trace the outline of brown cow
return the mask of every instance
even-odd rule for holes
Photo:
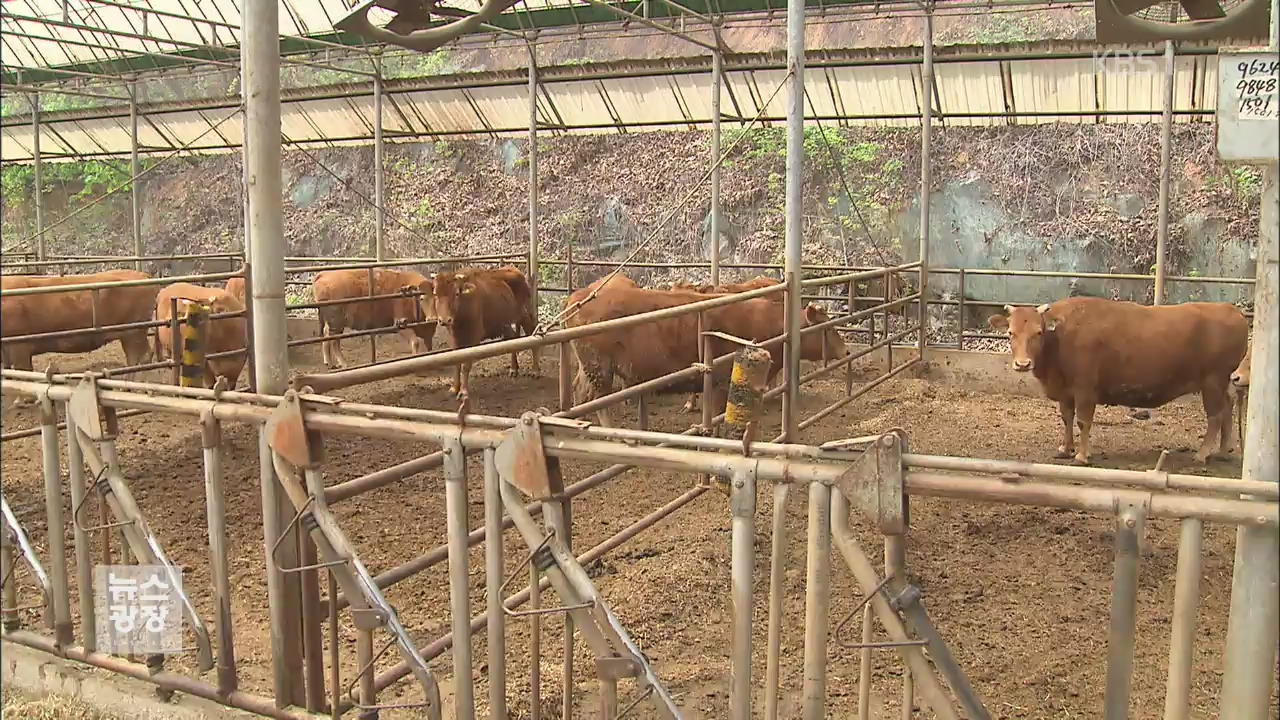
[[[6,337],[90,328],[96,324],[102,326],[149,321],[159,286],[144,286],[106,288],[98,291],[95,305],[93,291],[81,291],[0,298],[0,336]],[[32,370],[32,356],[46,352],[67,353],[89,352],[119,339],[129,366],[145,361],[149,349],[146,328],[38,340],[4,345],[4,363],[17,369]],[[150,275],[134,270],[111,270],[92,274],[63,276],[3,276],[0,280],[0,289],[11,289],[125,281],[148,279]]]
[[[536,326],[531,304],[532,293],[524,274],[513,266],[493,269],[473,268],[436,274],[432,287],[422,284],[424,311],[430,305],[430,312],[448,332],[450,347],[454,349],[472,346],[488,339],[517,337],[516,326],[526,334],[532,334]],[[453,390],[464,401],[469,395],[469,379],[472,363],[464,363],[455,367]],[[511,376],[519,375],[517,354],[511,353]],[[535,348],[531,353],[535,373],[541,373],[538,353]]]
[[[247,308],[248,304],[246,290],[245,278],[241,277],[235,277],[227,279],[224,289],[235,298],[240,301],[241,304]]]
[[[689,291],[703,293],[739,293],[770,286],[780,284],[780,280],[761,275],[759,275],[749,280],[738,283],[724,283],[717,285],[709,283],[701,283],[677,282],[670,285],[670,290]],[[778,302],[782,302],[783,294],[767,296]]]
[[[185,318],[191,303],[207,304],[210,314],[244,311],[245,307],[233,294],[222,288],[213,288],[185,283],[175,283],[164,288],[157,297],[155,311],[156,319],[167,321],[171,318],[172,299],[177,298],[178,316]],[[246,349],[247,323],[243,315],[238,317],[220,318],[209,321],[204,352],[211,354]],[[207,360],[204,367],[204,385],[211,388],[218,376],[225,376],[231,386],[235,385],[247,361],[247,353],[243,353]],[[168,357],[174,346],[171,330],[167,325],[158,328],[155,337],[155,351],[158,358]]]
[[[373,269],[373,291],[369,287],[369,271],[364,269],[328,270],[317,274],[313,282],[313,294],[317,302],[323,302],[397,293],[408,287],[420,289],[429,297],[429,280],[419,273],[411,270]],[[419,302],[411,296],[321,306],[318,310],[321,335],[340,334],[347,329],[362,330],[388,327],[398,324],[418,321]],[[434,321],[400,330],[399,334],[410,344],[411,353],[430,352],[436,326]],[[322,342],[322,358],[328,368],[339,368],[346,364],[341,351],[341,338]]]
[[[706,284],[695,286],[688,284],[673,284],[672,289],[681,289],[676,286],[681,285],[695,292],[706,294],[735,294],[780,284],[780,280],[761,275],[740,283],[733,283],[717,285]],[[693,412],[697,409],[699,393],[691,393],[682,410],[686,412]],[[785,297],[784,293],[778,293],[766,296],[769,300],[780,303],[784,301]]]
[[[1246,348],[1246,353],[1231,376],[1232,389],[1235,397],[1236,408],[1236,441],[1233,445],[1233,449],[1242,446],[1244,439],[1244,424],[1247,417],[1247,410],[1251,372],[1251,363],[1252,347],[1251,339]]]
[[[1231,402],[1227,392],[1230,375],[1244,356],[1248,340],[1248,325],[1239,309],[1226,303],[1190,303],[1152,307],[1091,297],[1074,297],[1036,308],[1006,306],[1007,314],[990,317],[990,327],[1009,330],[1014,370],[1033,373],[1049,399],[1057,400],[1064,428],[1058,457],[1074,457],[1076,464],[1089,464],[1090,434],[1096,404],[1157,408],[1185,394],[1200,393],[1208,422],[1208,430],[1195,458],[1206,463],[1216,439],[1222,452],[1230,451]],[[1080,446],[1075,450],[1073,421],[1079,422]]]
[[[611,391],[615,374],[631,386],[688,367],[700,361],[697,314],[687,314],[582,338],[571,343],[579,366],[575,382],[575,403],[587,402]],[[583,325],[706,300],[708,295],[692,292],[621,288],[603,293],[583,306],[567,323],[571,326]],[[764,298],[755,298],[705,311],[706,330],[718,331],[749,340],[763,341],[783,333],[783,305]],[[848,351],[838,333],[829,329],[823,333],[805,335],[801,344],[802,357],[809,360],[836,359],[846,356]],[[730,366],[720,366],[714,373],[716,389],[715,407],[723,408]],[[813,304],[804,309],[803,324],[807,326],[828,320],[826,313]],[[768,379],[771,383],[781,368],[782,348],[777,344],[770,349],[773,360]],[[712,343],[713,353],[718,356],[736,349],[738,345],[716,338]],[[701,379],[666,387],[669,392],[688,392],[701,387]],[[598,412],[600,425],[612,425],[608,410]]]

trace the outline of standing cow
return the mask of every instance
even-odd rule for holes
[[[97,291],[78,291],[18,296],[0,295],[0,338],[150,321],[158,289],[157,285],[103,288]],[[33,356],[46,352],[65,353],[89,352],[119,339],[128,366],[145,362],[148,350],[147,328],[139,328],[4,344],[4,364],[22,370],[31,370]],[[150,279],[150,275],[134,270],[111,270],[92,274],[63,276],[3,276],[0,280],[0,290]]]
[[[691,313],[588,336],[571,342],[579,369],[574,383],[575,403],[584,403],[611,391],[615,375],[631,386],[692,366],[701,361],[697,314]],[[585,325],[706,300],[709,296],[696,292],[651,290],[625,287],[602,293],[584,305],[566,323],[570,326]],[[749,340],[765,341],[783,333],[783,304],[764,298],[755,298],[705,311],[706,331],[717,331]],[[801,344],[801,357],[812,360],[843,358],[849,353],[838,333],[831,328],[823,332],[804,335]],[[722,366],[713,371],[716,396],[711,399],[717,409],[724,407],[730,366]],[[802,314],[805,327],[826,321],[828,317],[817,305],[807,305]],[[767,380],[771,384],[783,365],[781,344],[771,346],[772,363]],[[735,343],[712,337],[712,355],[719,356],[738,348]],[[686,392],[701,388],[701,379],[666,387],[667,392]],[[613,426],[608,409],[598,412],[600,425]]]
[[[423,289],[422,303],[425,310],[429,299],[431,311],[439,324],[447,329],[450,348],[454,349],[476,345],[488,339],[517,337],[517,327],[527,335],[532,334],[536,326],[531,304],[532,293],[524,274],[514,266],[493,269],[473,268],[439,274],[419,286]],[[455,367],[453,390],[464,401],[469,395],[469,379],[472,363],[464,363]],[[519,375],[519,365],[516,353],[511,353],[511,376]],[[537,348],[531,350],[534,373],[541,373]]]
[[[179,317],[185,318],[192,303],[208,305],[210,315],[244,311],[244,304],[225,288],[212,288],[186,283],[175,283],[164,288],[156,298],[155,315],[157,320],[167,321],[172,317],[173,299],[178,299],[177,308]],[[247,323],[244,315],[234,317],[210,319],[206,331],[205,353],[209,355],[228,351],[245,350],[247,343]],[[241,352],[233,355],[205,360],[203,377],[205,387],[212,387],[218,376],[225,376],[230,385],[234,387],[247,361],[247,352]],[[155,339],[156,358],[168,357],[175,347],[170,326],[166,325],[157,328]]]
[[[411,270],[377,269],[372,270],[373,288],[370,292],[370,271],[363,269],[325,271],[318,274],[313,281],[313,294],[317,302],[347,300],[374,295],[388,295],[401,292],[405,288],[419,288],[426,298],[430,296],[430,282],[420,273]],[[318,310],[321,335],[340,334],[347,329],[362,330],[390,327],[399,323],[411,323],[417,321],[419,304],[415,298],[407,295],[402,297],[344,303],[322,306]],[[433,321],[412,327],[400,329],[399,333],[410,345],[411,353],[430,352],[436,325]],[[327,367],[337,369],[346,364],[341,351],[341,338],[322,342],[322,358]]]
[[[234,277],[228,279],[225,284],[224,289],[246,307],[248,306],[246,290],[246,279],[243,277]]]
[[[1186,394],[1200,393],[1209,428],[1195,457],[1201,463],[1207,462],[1216,440],[1222,453],[1231,451],[1231,400],[1227,393],[1231,375],[1244,357],[1248,341],[1248,324],[1239,309],[1227,303],[1191,303],[1153,307],[1098,298],[1074,297],[1036,308],[1006,306],[1007,315],[994,315],[988,322],[993,329],[1008,329],[1015,371],[1033,373],[1049,399],[1058,401],[1064,431],[1057,457],[1073,457],[1076,464],[1090,463],[1090,433],[1096,404],[1156,408]],[[1080,428],[1080,443],[1077,451],[1074,440],[1073,420]]]

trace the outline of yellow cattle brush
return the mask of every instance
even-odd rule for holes
[[[205,387],[205,382],[207,334],[210,310],[209,306],[189,300],[186,304],[185,322],[180,329],[182,346],[180,376],[180,387]]]
[[[745,432],[757,422],[763,407],[763,396],[765,391],[768,372],[772,359],[770,353],[763,348],[746,346],[740,349],[735,353],[726,408],[726,423],[730,426]]]

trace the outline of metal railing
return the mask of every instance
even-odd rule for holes
[[[551,498],[522,497],[513,474],[494,451],[535,423],[540,452],[557,461],[609,462],[692,475],[706,474],[729,481],[731,626],[730,717],[749,718],[756,699],[752,691],[753,614],[757,600],[754,541],[758,484],[771,486],[774,494],[772,548],[767,591],[770,629],[766,651],[771,672],[781,663],[780,628],[787,499],[793,488],[808,495],[807,566],[804,669],[806,706],[825,710],[832,598],[830,580],[833,549],[848,565],[867,600],[863,622],[879,619],[891,640],[864,646],[889,649],[909,666],[910,692],[940,717],[986,717],[980,698],[928,619],[921,597],[906,575],[907,495],[1066,508],[1114,517],[1116,551],[1107,688],[1108,705],[1127,703],[1136,629],[1133,596],[1140,559],[1135,550],[1146,518],[1180,518],[1196,531],[1203,522],[1280,527],[1280,496],[1274,483],[1175,474],[1071,467],[911,453],[903,434],[891,432],[840,442],[838,448],[759,442],[744,456],[737,440],[579,424],[553,418],[470,415],[463,426],[453,412],[353,403],[322,395],[277,396],[102,379],[95,382],[95,398],[105,410],[138,409],[186,418],[202,427],[214,603],[226,613],[219,629],[217,685],[181,673],[150,669],[94,650],[90,643],[6,626],[3,639],[269,716],[296,717],[294,711],[237,689],[236,634],[225,570],[229,562],[221,481],[222,424],[265,425],[296,401],[301,432],[432,444],[452,453],[446,509],[447,544],[373,579],[380,588],[448,562],[452,631],[416,648],[415,663],[427,663],[455,646],[470,647],[481,632],[488,633],[490,696],[506,698],[509,674],[503,641],[517,615],[536,625],[547,613],[578,612],[564,593],[586,593],[593,616],[578,615],[577,633],[592,643],[595,630],[584,625],[611,617],[604,596],[572,569],[606,554],[705,494],[706,485],[697,484],[589,550],[571,550],[570,500],[612,479],[599,473],[567,486]],[[340,670],[326,679],[322,664],[304,669],[309,711],[341,714],[350,708],[369,707],[414,666],[397,664],[375,676],[367,655],[356,677],[344,681]],[[321,638],[327,621],[333,669],[344,667],[338,624],[350,617],[362,639],[371,630],[354,612],[339,616],[349,592],[322,608],[316,592],[303,608],[304,637]],[[70,402],[77,377],[4,370],[2,390],[58,404]],[[529,587],[508,596],[503,530],[513,525],[530,545],[529,558],[548,550],[556,559],[549,566],[539,559]],[[484,453],[484,527],[470,528],[465,464],[459,458],[466,452]],[[867,516],[884,535],[886,566],[881,574],[850,529],[850,512]],[[486,612],[472,615],[469,596],[468,547],[486,544]],[[308,466],[306,489],[286,477],[279,481],[299,493],[300,514],[323,511],[322,465]],[[515,613],[550,585],[562,596],[563,606]],[[1196,563],[1184,572],[1181,554],[1199,548],[1189,540],[1180,550],[1177,596],[1199,578]],[[67,593],[66,557],[48,562],[52,592]],[[43,460],[55,484],[47,497],[61,498],[57,445]],[[1196,613],[1173,609],[1175,636],[1195,631]],[[454,677],[475,680],[470,653],[453,653]],[[474,688],[455,689],[460,717],[474,717]],[[77,628],[65,598],[53,604],[56,627]],[[336,561],[322,553],[304,582],[314,586]],[[572,633],[565,645],[565,687],[575,688]],[[1171,644],[1171,669],[1190,664],[1189,646]],[[73,535],[77,560],[93,563],[84,533]],[[61,501],[48,505],[49,528],[64,528]],[[303,523],[317,544],[337,531]],[[72,495],[86,478],[72,454]],[[777,682],[766,682],[764,703],[777,707]],[[863,653],[863,678],[869,677],[870,653]],[[345,698],[341,689],[358,685],[361,691]],[[661,667],[645,681],[660,685]],[[5,603],[18,602],[17,593],[5,592]],[[43,429],[55,434],[49,411]],[[535,654],[527,671],[542,662]],[[541,513],[547,529],[533,521]]]

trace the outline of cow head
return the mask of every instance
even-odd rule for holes
[[[1008,330],[1011,348],[1013,370],[1024,372],[1034,369],[1036,360],[1041,354],[1046,334],[1055,332],[1057,328],[1057,320],[1048,315],[1049,305],[1042,305],[1036,308],[1005,305],[1006,315],[996,315],[989,318],[988,325],[995,330]]]
[[[1251,365],[1251,341],[1247,348],[1244,356],[1230,378],[1233,385],[1238,388],[1247,389],[1250,383]]]
[[[802,336],[801,347],[801,357],[806,360],[816,361],[841,359],[849,354],[848,349],[838,332],[833,328],[828,328],[820,332],[810,333]],[[829,321],[830,317],[822,308],[815,304],[811,303],[804,308],[802,315],[802,326],[807,327]]]
[[[463,296],[472,294],[477,289],[474,283],[465,273],[439,273],[434,278],[430,297],[432,301],[433,314],[439,324],[449,328],[453,323]]]

